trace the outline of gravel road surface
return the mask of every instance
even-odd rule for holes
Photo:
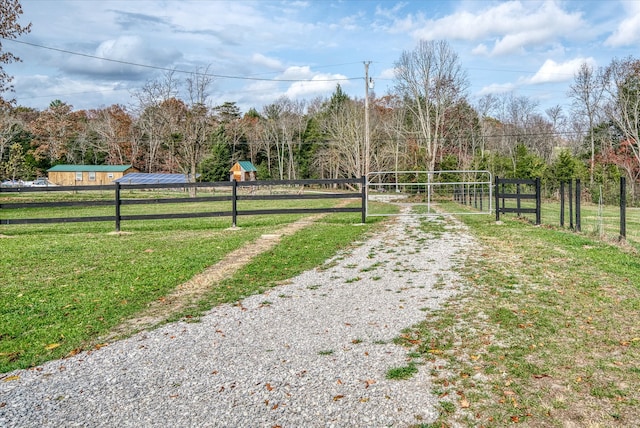
[[[223,305],[212,310],[195,323],[176,322],[67,359],[54,361],[33,369],[6,373],[0,384],[0,427],[393,427],[432,422],[437,418],[437,399],[431,394],[429,366],[419,366],[419,372],[408,380],[387,380],[387,370],[408,365],[407,350],[391,342],[403,329],[416,323],[463,287],[455,270],[475,243],[461,226],[447,226],[447,232],[430,236],[419,229],[420,219],[403,215],[372,238],[328,261],[322,268],[305,272],[288,283],[234,305]]]

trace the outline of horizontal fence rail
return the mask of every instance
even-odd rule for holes
[[[87,186],[10,187],[0,188],[0,193],[46,193],[66,192],[80,195],[84,192],[112,193],[113,199],[91,199],[72,201],[6,202],[0,201],[0,225],[93,222],[114,221],[116,231],[120,231],[122,221],[217,217],[232,217],[232,226],[237,226],[237,216],[293,214],[337,213],[361,213],[362,224],[366,222],[366,199],[365,186],[366,180],[363,178],[319,180],[279,180],[238,182],[237,181],[188,183],[146,184],[122,184]],[[3,210],[10,209],[94,207],[110,206],[114,207],[114,215],[90,216],[77,216],[42,218],[1,218]],[[252,209],[243,209],[238,207],[238,202],[247,201],[317,200],[320,199],[355,199],[360,202],[359,207],[294,208]],[[229,204],[226,210],[194,212],[142,214],[122,214],[122,207],[139,205],[180,204],[207,203],[205,202],[225,202]],[[158,189],[188,190],[195,195],[188,197],[148,197],[135,199],[123,197],[124,192],[134,190],[150,191]],[[274,193],[279,188],[285,188],[293,186],[305,187],[315,186],[321,189],[310,193],[299,192],[282,194]],[[226,195],[196,196],[197,189],[215,189],[226,191]],[[359,187],[359,192],[339,190],[339,186],[350,188]],[[270,194],[258,194],[256,189],[270,188]]]

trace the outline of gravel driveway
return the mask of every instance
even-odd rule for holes
[[[391,342],[404,329],[422,320],[426,311],[436,307],[462,287],[454,268],[461,263],[474,242],[461,226],[449,227],[445,233],[431,236],[419,230],[419,218],[400,216],[375,237],[328,261],[322,268],[307,272],[265,294],[252,296],[235,305],[224,305],[209,311],[198,323],[173,323],[64,360],[53,361],[37,368],[9,373],[0,384],[0,426],[13,427],[351,427],[405,426],[435,421],[437,413],[428,366],[419,366],[419,372],[408,380],[386,380],[388,369],[407,365],[407,350]]]

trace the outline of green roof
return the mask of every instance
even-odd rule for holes
[[[243,170],[247,172],[257,172],[257,170],[253,164],[249,161],[240,161],[238,162]]]
[[[50,172],[124,172],[133,167],[130,165],[73,165],[59,164],[61,165],[56,165],[46,171]]]

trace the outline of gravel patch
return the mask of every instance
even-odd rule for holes
[[[386,380],[388,369],[408,365],[407,350],[391,342],[404,329],[424,319],[425,311],[434,309],[463,287],[454,269],[465,257],[474,242],[461,226],[448,227],[445,233],[431,236],[419,230],[420,219],[402,215],[374,237],[328,261],[323,267],[301,274],[288,283],[234,305],[222,305],[211,310],[196,323],[175,322],[64,360],[53,361],[36,368],[8,373],[0,385],[0,426],[7,427],[116,427],[303,427],[369,427],[400,426],[433,422],[437,417],[437,398],[432,395],[428,366],[418,366],[419,372],[408,380]]]

